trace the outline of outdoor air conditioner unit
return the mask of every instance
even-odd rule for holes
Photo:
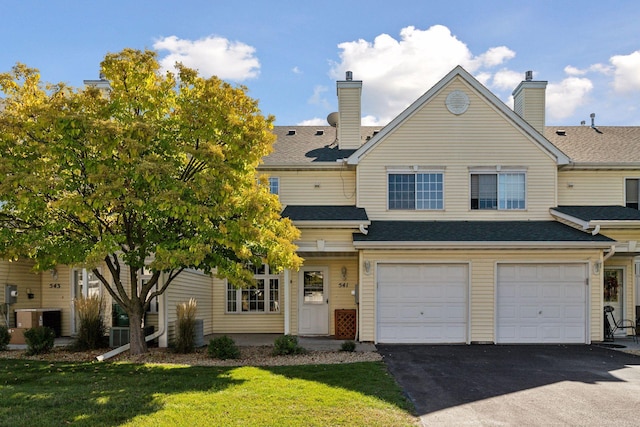
[[[130,327],[111,327],[109,338],[109,343],[110,347],[114,348],[122,346],[128,344],[130,341]],[[144,335],[147,336],[153,334],[154,330],[154,326],[148,326],[144,328]]]

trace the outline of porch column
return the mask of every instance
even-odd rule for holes
[[[284,273],[284,332],[285,336],[290,334],[290,318],[291,314],[290,312],[291,308],[290,303],[291,298],[290,297],[290,270],[285,268]]]

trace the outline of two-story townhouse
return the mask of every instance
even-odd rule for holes
[[[277,185],[284,211],[303,232],[298,247],[306,263],[301,271],[286,273],[282,317],[271,330],[296,334],[343,335],[340,315],[346,310],[357,311],[357,338],[363,341],[409,343],[586,343],[603,340],[603,305],[615,304],[605,285],[621,270],[618,315],[634,317],[635,295],[632,279],[635,250],[634,235],[640,228],[638,211],[624,206],[624,193],[617,191],[617,198],[586,188],[580,197],[570,198],[568,180],[574,192],[582,181],[601,182],[587,172],[585,178],[575,175],[580,168],[579,145],[573,151],[546,137],[544,110],[546,82],[532,81],[530,74],[514,92],[515,109],[510,109],[461,67],[457,67],[382,129],[360,126],[360,97],[363,84],[350,76],[337,83],[339,111],[328,118],[336,127],[278,127],[275,151],[260,168]],[[610,205],[611,215],[591,217],[592,225],[585,227],[585,219],[565,213],[570,206],[585,215],[589,206]],[[640,169],[638,159],[627,158],[625,179],[632,187]]]
[[[514,91],[515,109],[511,109],[461,67],[456,67],[385,127],[363,127],[360,123],[362,82],[348,78],[337,82],[338,112],[328,116],[329,126],[277,126],[274,152],[265,158],[258,171],[269,176],[271,191],[280,195],[284,216],[291,218],[302,233],[297,249],[305,261],[301,270],[274,274],[267,265],[255,271],[256,286],[236,290],[224,280],[192,274],[157,302],[157,314],[150,321],[162,331],[161,346],[169,342],[175,302],[196,295],[206,333],[281,333],[299,335],[323,335],[386,343],[586,343],[603,340],[603,306],[613,305],[618,317],[634,318],[637,292],[637,242],[640,238],[640,212],[638,206],[640,171],[640,128],[545,127],[545,82],[531,80],[530,74]],[[27,280],[27,268],[18,271],[17,264],[0,263],[0,274],[4,274],[24,292],[26,284],[37,290],[34,301],[19,300],[20,307],[63,307],[63,335],[73,334],[72,297],[90,291],[90,273],[59,266],[55,276],[46,272]]]

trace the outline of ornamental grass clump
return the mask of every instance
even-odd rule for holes
[[[340,350],[346,352],[354,352],[356,348],[356,343],[353,341],[349,340],[343,342]]]
[[[197,302],[193,297],[188,301],[177,304],[177,315],[176,332],[175,351],[179,353],[192,353],[195,349],[196,316],[197,308]]]
[[[79,320],[79,324],[78,333],[73,345],[74,349],[80,351],[104,348],[106,344],[106,327],[103,320],[104,308],[104,300],[99,295],[91,295],[91,296],[74,299],[74,307]]]

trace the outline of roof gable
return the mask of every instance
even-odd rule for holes
[[[537,145],[560,165],[569,163],[569,158],[560,150],[552,144],[522,118],[509,108],[491,92],[459,65],[451,71],[441,80],[413,103],[366,143],[352,154],[348,159],[348,164],[357,164],[365,157],[382,141],[389,135],[401,126],[436,96],[454,80],[459,77],[475,91],[477,95],[483,98],[493,107],[505,116],[517,128],[529,136]]]

